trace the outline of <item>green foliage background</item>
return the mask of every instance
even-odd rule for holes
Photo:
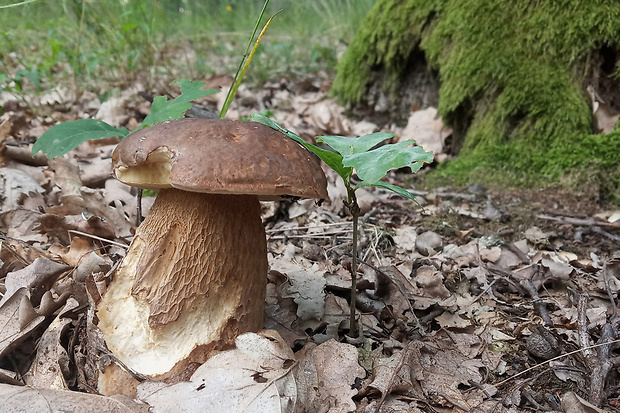
[[[111,86],[122,87],[139,80],[150,85],[162,80],[166,83],[179,78],[197,79],[214,74],[234,73],[247,41],[248,34],[264,4],[264,0],[40,0],[19,6],[0,9],[0,89],[3,75],[9,80],[14,80],[21,69],[21,78],[30,71],[43,81],[35,87],[44,89],[66,83],[78,89],[93,89],[107,81]],[[260,82],[290,72],[310,73],[320,70],[334,70],[338,55],[351,38],[376,0],[271,0],[265,18],[279,10],[284,10],[270,26],[269,34],[254,60],[249,81]],[[0,6],[15,2],[4,1]]]
[[[367,17],[340,63],[332,92],[347,103],[363,103],[373,72],[380,71],[385,75],[383,86],[388,95],[395,97],[410,55],[417,47],[424,52],[429,65],[438,72],[441,81],[439,111],[449,123],[459,117],[468,117],[471,122],[459,157],[439,170],[438,176],[451,177],[462,183],[469,181],[507,183],[526,185],[559,182],[573,186],[581,184],[591,190],[612,193],[620,199],[620,130],[602,136],[592,134],[592,118],[585,87],[588,82],[588,64],[593,52],[604,46],[617,50],[620,43],[620,2],[597,0],[532,1],[528,0],[379,0]]]

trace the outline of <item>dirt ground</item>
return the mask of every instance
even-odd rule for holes
[[[357,319],[364,336],[355,338],[349,322],[351,273],[351,220],[342,203],[346,194],[335,173],[324,166],[331,201],[282,201],[263,204],[263,217],[268,242],[269,270],[263,331],[241,335],[234,349],[207,360],[187,381],[160,384],[155,378],[139,376],[109,352],[98,329],[95,308],[108,287],[137,227],[137,192],[115,180],[110,173],[110,156],[116,141],[86,142],[64,157],[52,160],[28,155],[34,140],[56,121],[92,116],[118,126],[135,127],[150,110],[138,87],[104,103],[86,93],[76,100],[69,93],[38,97],[35,111],[18,101],[4,100],[0,127],[3,193],[0,261],[0,412],[71,406],[72,411],[141,411],[208,411],[225,403],[229,411],[415,412],[460,411],[499,412],[541,410],[584,412],[618,410],[619,388],[616,299],[620,284],[620,208],[555,188],[498,191],[477,183],[463,188],[421,188],[404,184],[409,178],[401,171],[388,173],[388,182],[405,186],[418,196],[419,205],[380,188],[358,191],[361,210]],[[243,119],[253,112],[269,110],[279,123],[307,138],[329,134],[358,135],[390,129],[409,138],[424,135],[440,158],[446,130],[435,119],[405,128],[354,121],[326,93],[330,81],[321,78],[279,79],[257,91],[242,88],[229,116]],[[128,381],[102,390],[99,378],[107,368],[129,371]],[[214,112],[221,103],[219,94],[199,102],[202,110]],[[209,79],[210,87],[227,87],[228,77]],[[147,215],[153,196],[144,196],[142,214]],[[174,94],[174,89],[164,88],[156,92]],[[101,398],[97,393],[125,395]],[[205,387],[218,389],[214,392],[201,392]]]

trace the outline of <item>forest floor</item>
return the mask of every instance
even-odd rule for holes
[[[149,113],[149,94],[178,95],[173,86],[145,92],[138,85],[102,103],[88,91],[77,98],[61,90],[29,102],[6,98],[0,122],[2,202],[0,212],[0,412],[29,411],[173,412],[216,411],[216,406],[226,406],[225,411],[410,412],[466,411],[487,412],[546,410],[581,412],[620,410],[620,360],[615,350],[619,323],[615,302],[620,285],[620,208],[556,188],[499,190],[474,183],[467,187],[434,188],[408,187],[418,198],[419,205],[377,188],[360,190],[361,222],[358,314],[364,337],[349,337],[351,220],[343,205],[346,193],[336,174],[326,168],[330,201],[318,205],[313,201],[263,203],[270,266],[265,315],[265,331],[242,336],[237,349],[214,357],[197,370],[190,381],[174,384],[147,382],[120,385],[117,390],[126,396],[96,397],[101,362],[115,363],[98,337],[94,309],[133,237],[137,220],[137,192],[115,180],[109,171],[114,139],[85,143],[62,158],[30,157],[31,145],[53,122],[93,116],[116,126],[134,127]],[[327,93],[330,83],[327,75],[277,79],[256,90],[242,86],[227,117],[244,119],[254,112],[268,113],[282,125],[306,138],[332,134],[356,136],[380,130],[392,130],[408,140],[422,136],[440,159],[447,131],[431,116],[413,116],[406,128],[349,119]],[[199,100],[200,109],[216,114],[231,80],[228,76],[208,78],[208,87],[222,87],[224,92]],[[405,171],[391,171],[387,180],[406,187],[411,180]],[[143,197],[143,214],[147,214],[154,197]]]

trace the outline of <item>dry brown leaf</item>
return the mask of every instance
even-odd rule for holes
[[[399,136],[399,140],[415,139],[417,145],[421,146],[427,151],[432,151],[439,162],[446,158],[444,147],[445,139],[452,134],[452,129],[444,125],[441,116],[438,116],[437,108],[429,107],[425,109],[415,111],[410,114],[406,127],[402,130],[394,130]]]
[[[19,170],[5,167],[6,168],[0,168],[0,191],[2,204],[0,206],[0,213],[11,211],[16,209],[19,207],[21,199],[31,193],[43,193],[44,189],[39,185],[37,181],[27,174]]]
[[[285,257],[278,257],[270,261],[270,267],[274,270],[278,271],[287,275],[288,279],[288,284],[282,292],[282,298],[293,298],[297,306],[297,315],[302,321],[313,320],[321,320],[324,314],[325,289],[325,279],[319,270],[317,265],[313,265],[310,269],[306,270],[293,263]]]
[[[320,132],[319,134],[340,135],[346,136],[351,134],[353,128],[351,123],[343,114],[344,108],[340,106],[332,99],[327,99],[310,106],[304,119],[310,124],[318,128]]]
[[[573,392],[567,392],[562,396],[561,401],[561,406],[566,413],[603,413],[607,411],[595,406],[577,395]]]
[[[45,258],[36,258],[33,263],[22,269],[8,274],[5,281],[6,291],[5,295],[0,302],[0,306],[4,303],[17,291],[21,288],[26,288],[29,292],[29,296],[32,302],[36,305],[40,304],[41,299],[46,292],[50,290],[53,284],[58,278],[62,274],[71,268],[67,266],[50,260]]]
[[[393,393],[407,394],[412,388],[411,377],[411,373],[409,365],[409,361],[411,350],[409,345],[401,351],[397,351],[389,357],[380,357],[373,360],[372,382],[368,386],[380,392],[381,396],[379,404],[380,406],[387,396]]]
[[[358,363],[358,352],[354,346],[329,340],[310,351],[307,357],[311,357],[316,371],[318,394],[315,407],[321,406],[323,411],[327,411],[333,413],[355,412],[355,404],[352,399],[358,391],[352,387],[356,380],[365,377],[366,372]]]
[[[443,285],[443,280],[444,278],[441,272],[437,270],[434,266],[424,265],[417,269],[417,271],[414,280],[418,286],[424,290],[425,296],[434,297],[445,299],[451,295],[450,291]]]
[[[33,412],[42,413],[54,413],[58,412],[73,413],[150,413],[147,405],[136,402],[127,397],[105,397],[96,395],[70,391],[47,389],[35,389],[25,386],[13,386],[6,384],[0,384],[0,412],[27,413]]]
[[[258,333],[246,333],[236,338],[236,349],[217,354],[196,370],[189,382],[183,382],[170,386],[163,383],[145,382],[138,387],[138,397],[150,405],[153,413],[167,412],[190,413],[205,411],[236,413],[269,413],[294,411],[297,401],[297,386],[291,371],[296,364],[294,355],[286,343],[274,330],[263,330]]]
[[[27,289],[22,287],[9,296],[0,307],[0,358],[12,351],[22,342],[30,336],[33,332],[46,318],[37,314],[32,305],[29,298],[29,293]]]
[[[88,218],[80,215],[63,216],[54,214],[44,214],[39,216],[39,224],[36,230],[58,240],[61,244],[68,245],[71,241],[69,230],[77,231],[93,235],[107,239],[114,239],[116,235],[114,228],[108,222],[97,216],[92,216]]]
[[[282,292],[286,285],[286,277],[282,274],[276,271],[270,271],[268,276],[270,281],[267,287],[264,328],[276,330],[280,335],[288,344],[292,349],[297,343],[307,341],[308,337],[306,333],[298,327],[297,306],[292,298],[282,298]]]
[[[450,399],[439,399],[435,402],[450,405],[455,401],[458,407],[468,409],[482,401],[480,397],[460,391],[459,385],[470,386],[470,380],[477,384],[483,380],[479,370],[484,366],[480,359],[472,359],[468,356],[462,354],[455,346],[452,338],[430,342],[413,342],[413,351],[410,360],[411,365],[412,377],[419,381],[425,394],[446,394]]]
[[[77,236],[73,238],[69,247],[65,247],[58,244],[52,244],[49,249],[49,251],[59,256],[64,262],[73,267],[77,267],[82,259],[94,249],[88,239]]]
[[[1,223],[3,228],[6,228],[6,234],[8,237],[18,239],[24,242],[31,242],[44,243],[48,242],[48,235],[40,232],[38,229],[39,218],[43,215],[38,211],[20,208],[5,213],[0,216]]]
[[[66,331],[72,320],[67,318],[63,319],[57,317],[46,330],[38,343],[36,356],[28,372],[25,376],[26,385],[34,388],[45,389],[69,390],[65,378],[70,376],[70,362],[68,354],[61,344],[61,338]]]

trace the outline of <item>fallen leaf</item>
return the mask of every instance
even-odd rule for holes
[[[356,379],[365,377],[366,372],[358,363],[358,352],[354,346],[333,340],[329,340],[313,349],[308,356],[312,358],[316,370],[318,385],[318,401],[320,406],[330,406],[329,412],[334,413],[355,411],[355,404],[352,399],[358,391],[352,387]]]
[[[38,305],[45,292],[49,291],[53,284],[58,278],[62,274],[70,269],[70,267],[50,260],[45,258],[36,258],[33,263],[24,268],[14,272],[8,273],[5,282],[6,292],[2,300],[0,300],[0,305],[4,304],[11,296],[21,288],[26,288],[29,292],[29,297],[34,304]]]
[[[29,298],[29,293],[27,289],[22,287],[9,296],[0,307],[0,358],[12,351],[22,342],[32,334],[35,329],[45,320],[45,317],[38,315],[35,311]]]
[[[61,339],[72,320],[67,318],[61,319],[58,316],[45,331],[38,344],[35,358],[28,372],[25,376],[26,384],[31,387],[43,389],[44,388],[64,390],[69,390],[65,378],[70,375],[70,361],[66,351],[61,344]]]
[[[214,356],[196,370],[189,382],[183,382],[170,386],[163,383],[146,382],[138,386],[138,397],[150,405],[153,413],[167,412],[190,413],[202,411],[208,412],[247,413],[253,412],[260,413],[285,412],[293,411],[297,398],[296,384],[291,370],[296,364],[294,355],[282,338],[275,331],[263,330],[258,333],[246,333],[236,338],[236,349],[220,353]]]
[[[58,412],[75,413],[150,413],[149,406],[134,401],[127,397],[105,397],[91,394],[61,390],[45,389],[35,389],[25,386],[14,386],[6,384],[0,384],[0,412],[19,412],[54,413]]]
[[[44,189],[39,185],[37,181],[27,174],[19,170],[5,167],[0,169],[0,192],[2,195],[2,203],[0,206],[0,213],[10,211],[18,208],[21,200],[23,196],[26,196],[30,193],[43,193]]]

